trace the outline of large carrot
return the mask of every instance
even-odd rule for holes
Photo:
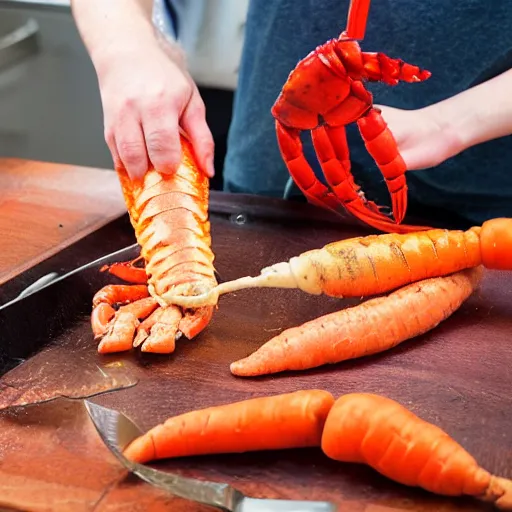
[[[171,418],[134,440],[125,450],[124,454],[130,460],[141,463],[157,459],[206,454],[240,452],[320,446],[321,437],[325,420],[334,400],[330,392],[319,390],[309,390],[254,399],[193,411]]]
[[[206,293],[192,297],[182,297],[170,292],[162,294],[163,300],[186,307],[193,307],[217,304],[220,295],[248,288],[267,287],[296,288],[311,294],[324,294],[335,297],[364,297],[385,293],[416,281],[445,275],[481,265],[490,269],[512,270],[512,219],[500,218],[487,221],[480,227],[474,227],[466,231],[435,229],[415,233],[403,234],[395,233],[352,238],[331,243],[321,248],[308,251],[286,261],[277,263],[263,269],[259,276],[247,276],[218,285]]]
[[[470,495],[493,503],[499,508],[512,511],[512,481],[492,475],[478,465],[474,458],[440,428],[421,419],[398,403],[386,397],[363,393],[353,393],[340,397],[329,412],[322,436],[322,449],[327,456],[338,461],[367,464],[385,476],[405,485],[418,486],[436,494],[453,496]]]
[[[230,367],[232,374],[239,376],[256,376],[290,370],[302,370],[327,364],[331,364],[388,350],[404,341],[429,331],[452,314],[470,295],[479,283],[482,273],[481,266],[448,276],[429,279],[412,284],[398,290],[385,297],[379,297],[355,306],[314,319],[300,326],[287,329],[266,343],[248,357],[232,363]]]

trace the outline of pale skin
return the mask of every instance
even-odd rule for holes
[[[205,107],[195,84],[186,69],[184,56],[179,49],[163,42],[161,38],[157,38],[151,22],[152,0],[71,0],[72,11],[80,33],[97,73],[104,114],[105,139],[111,152],[115,165],[123,164],[132,179],[141,178],[151,164],[162,173],[173,172],[179,164],[181,156],[179,129],[183,129],[190,138],[202,169],[211,178],[214,173],[213,165],[214,145],[213,138],[205,118]]]
[[[164,43],[156,35],[151,22],[152,0],[71,0],[71,6],[79,31],[96,70],[104,112],[105,139],[116,165],[123,165],[132,179],[140,179],[151,164],[162,173],[174,172],[180,161],[179,129],[184,130],[191,140],[203,171],[211,178],[214,174],[213,160],[214,142],[205,117],[205,107],[196,85],[187,70],[184,56],[178,48]],[[512,133],[512,96],[508,93],[512,86],[512,69],[495,78],[436,104],[420,109],[410,111],[378,105],[397,142],[408,169],[416,170],[434,167],[474,145]]]
[[[379,105],[383,116],[395,137],[401,153],[409,171],[431,168],[473,146],[491,140],[512,134],[512,98],[509,92],[512,86],[512,69],[492,79],[435,104],[416,110],[405,110]]]

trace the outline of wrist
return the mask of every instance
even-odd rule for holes
[[[98,72],[104,73],[113,64],[119,59],[123,60],[131,54],[141,53],[142,49],[157,45],[151,14],[152,1],[144,0],[95,0],[72,0],[72,9],[78,28],[93,64]]]
[[[110,69],[125,62],[136,61],[139,54],[143,57],[158,47],[153,31],[146,28],[137,30],[137,36],[135,41],[125,30],[115,30],[111,26],[108,37],[99,39],[89,45],[89,55],[99,77],[107,74]]]
[[[92,61],[96,70],[100,83],[109,75],[111,71],[127,66],[136,70],[139,62],[145,62],[154,58],[166,58],[170,60],[184,71],[186,70],[186,59],[183,51],[178,43],[167,39],[157,30],[151,27],[151,31],[143,33],[139,32],[136,42],[131,38],[126,37],[125,33],[119,35],[110,42],[106,41],[94,50],[90,52]]]
[[[438,134],[439,144],[445,148],[445,159],[452,157],[463,151],[472,145],[474,121],[474,114],[472,110],[459,110],[459,106],[452,98],[429,106],[424,108],[423,111],[433,123]]]

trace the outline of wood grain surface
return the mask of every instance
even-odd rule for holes
[[[15,391],[49,396],[58,390],[75,395],[95,389],[91,376],[113,368],[124,369],[137,385],[93,398],[95,402],[123,411],[145,430],[170,416],[194,409],[248,398],[310,388],[326,389],[336,395],[353,392],[372,392],[392,397],[423,418],[443,428],[491,472],[512,478],[512,433],[510,412],[512,408],[512,275],[502,272],[487,272],[479,290],[455,314],[431,332],[378,355],[303,372],[291,372],[263,378],[245,379],[231,376],[228,364],[250,353],[281,330],[358,302],[311,296],[295,290],[247,290],[224,297],[208,329],[191,342],[181,340],[172,356],[145,355],[134,352],[105,356],[97,355],[87,312],[93,292],[106,283],[109,277],[94,270],[83,275],[72,302],[66,297],[56,298],[55,307],[62,316],[67,305],[75,319],[60,330],[47,348],[3,377],[0,382],[15,395]],[[0,411],[0,503],[6,510],[104,512],[123,510],[138,511],[207,512],[213,509],[176,498],[127,475],[100,440],[86,414],[81,401],[59,400]],[[333,500],[341,512],[442,511],[485,511],[493,508],[472,499],[442,497],[397,484],[362,465],[338,463],[327,459],[318,449],[189,458],[155,463],[155,467],[198,478],[230,483],[253,497]],[[327,242],[356,235],[360,229],[280,217],[277,208],[272,219],[252,219],[240,225],[228,216],[218,215],[212,218],[213,247],[220,279],[226,280],[257,272],[261,268]],[[244,212],[243,203],[239,209],[225,208],[233,213]]]
[[[3,247],[0,253],[0,284],[30,268],[123,214],[126,210],[116,173],[104,170],[50,163],[12,159],[0,159],[0,239]]]

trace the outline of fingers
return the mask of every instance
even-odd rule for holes
[[[116,166],[124,166],[131,180],[142,179],[150,166],[163,173],[175,172],[181,160],[181,148],[178,124],[180,104],[186,104],[187,96],[169,92],[155,93],[146,98],[126,99],[119,105],[115,104],[111,111],[107,111],[105,137],[108,146],[112,154]]]
[[[205,106],[197,88],[194,88],[191,98],[181,118],[181,124],[191,141],[200,166],[204,173],[211,179],[214,175],[214,144],[213,137],[206,121],[205,110]]]
[[[158,67],[150,70],[153,75],[162,75],[149,82],[133,80],[129,82],[124,81],[125,71],[119,77],[114,74],[113,83],[107,82],[102,91],[102,98],[105,115],[105,138],[117,169],[120,165],[125,168],[130,179],[138,180],[143,178],[149,167],[153,167],[158,171],[164,173],[174,173],[181,163],[182,155],[180,132],[180,124],[192,143],[201,170],[210,178],[214,176],[214,141],[206,121],[204,104],[197,88],[191,78],[176,70],[168,61],[163,61],[170,69],[162,70]],[[119,90],[119,82],[126,84],[124,89]]]
[[[146,147],[149,158],[156,170],[163,173],[170,173],[175,172],[180,164],[182,153],[179,132],[179,116],[182,104],[186,104],[188,96],[186,91],[178,91],[173,93],[165,92],[153,99],[141,110],[142,123],[143,127]]]
[[[116,130],[110,129],[105,133],[105,138],[113,157],[116,168],[120,165],[124,167],[131,180],[142,179],[148,168],[148,161],[142,128],[135,117],[128,115],[122,125],[122,130]]]

